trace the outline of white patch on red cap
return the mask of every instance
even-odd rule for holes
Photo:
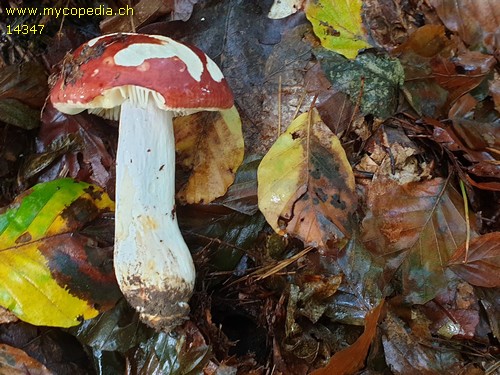
[[[114,34],[107,34],[94,38],[87,42],[87,45],[90,47],[94,46],[100,39],[111,36],[116,34],[116,33]]]
[[[206,66],[209,73],[213,80],[217,82],[221,82],[224,77],[220,69],[215,63],[213,60],[211,60],[207,55],[206,57],[206,62],[207,60]]]
[[[131,67],[137,67],[144,63],[146,60],[156,58],[169,58],[178,57],[186,66],[188,71],[192,78],[199,82],[201,78],[204,68],[203,64],[199,57],[188,47],[165,37],[166,41],[163,38],[155,37],[157,39],[162,40],[162,44],[156,44],[140,43],[132,44],[116,53],[114,57],[114,61],[116,65]]]

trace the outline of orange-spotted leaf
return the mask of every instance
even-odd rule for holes
[[[263,159],[258,169],[258,204],[267,221],[276,232],[283,235],[288,233],[301,239],[307,244],[326,249],[332,248],[338,241],[348,239],[351,234],[351,215],[356,207],[355,184],[352,170],[339,140],[322,121],[316,109],[303,114],[294,120],[285,133],[280,136]]]
[[[177,198],[184,203],[207,203],[225,194],[229,186],[233,183],[236,171],[243,161],[244,151],[244,143],[239,115],[234,105],[231,109],[215,112],[202,112],[187,116],[176,118],[174,122],[174,127],[176,143],[177,162],[189,175],[188,180],[178,193]]]
[[[492,232],[475,238],[470,241],[469,248],[466,252],[465,243],[454,253],[448,263],[451,269],[463,279],[473,285],[485,287],[500,287],[500,232]]]
[[[112,249],[107,250],[99,249],[94,241],[74,232],[104,212],[113,211],[114,205],[105,192],[95,186],[70,179],[62,179],[36,185],[20,196],[0,214],[0,305],[8,309],[22,320],[37,325],[69,327],[79,324],[81,320],[94,317],[102,310],[111,307],[119,296],[112,267]]]
[[[365,366],[364,364],[371,344],[376,335],[378,323],[384,303],[383,299],[378,305],[366,314],[365,321],[365,329],[363,333],[352,345],[341,351],[334,354],[331,358],[327,366],[312,372],[311,375],[328,375],[332,374],[341,375],[350,375],[356,373]]]
[[[305,11],[307,18],[313,26],[314,32],[319,39],[323,47],[341,54],[349,59],[353,59],[358,55],[358,51],[362,49],[371,47],[367,40],[367,35],[363,25],[361,16],[362,4],[362,0],[308,0],[305,7]]]

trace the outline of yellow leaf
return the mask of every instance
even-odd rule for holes
[[[281,135],[263,159],[258,170],[258,190],[259,208],[275,231],[280,234],[291,234],[303,240],[307,244],[329,250],[341,240],[349,238],[351,233],[351,215],[356,207],[355,184],[352,170],[339,140],[322,121],[316,109],[303,114],[294,120],[285,133]]]
[[[174,128],[176,141],[177,163],[188,171],[189,177],[188,181],[179,191],[177,197],[182,203],[207,203],[225,194],[229,186],[233,183],[236,171],[243,161],[244,151],[244,144],[239,114],[234,106],[230,109],[217,112],[201,112],[188,116],[176,118],[174,122]]]
[[[305,8],[305,12],[308,19],[312,24],[314,32],[319,39],[323,47],[341,54],[347,58],[354,59],[357,55],[359,50],[371,47],[367,40],[367,36],[363,26],[361,14],[362,0],[307,0]]]
[[[11,205],[0,212],[0,281],[0,305],[8,309],[22,320],[35,325],[41,325],[67,327],[77,325],[84,319],[92,318],[115,301],[113,290],[117,290],[112,270],[103,269],[101,264],[106,258],[104,253],[98,253],[95,249],[93,241],[73,232],[97,217],[101,213],[114,211],[114,204],[102,189],[82,182],[79,183],[70,179],[61,179],[37,185],[17,198]]]

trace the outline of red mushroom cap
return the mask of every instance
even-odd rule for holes
[[[75,114],[87,109],[91,112],[103,115],[110,118],[116,118],[119,111],[111,109],[119,106],[127,98],[140,104],[151,98],[155,100],[159,108],[183,114],[204,110],[217,110],[230,108],[233,104],[233,97],[230,89],[219,68],[209,57],[196,47],[180,43],[164,36],[122,33],[116,33],[95,38],[82,45],[64,61],[61,74],[53,86],[49,99],[59,111],[70,114]]]

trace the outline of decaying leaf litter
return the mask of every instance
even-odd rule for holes
[[[428,2],[368,1],[238,1],[208,2],[134,2],[138,16],[134,20],[105,19],[99,30],[98,19],[35,20],[47,23],[48,33],[42,37],[6,36],[1,45],[0,96],[1,117],[0,170],[3,209],[0,218],[0,235],[7,236],[19,222],[15,246],[2,242],[4,288],[18,282],[8,291],[23,297],[23,280],[39,280],[35,290],[43,297],[60,289],[98,311],[107,311],[64,332],[19,321],[0,326],[4,358],[30,364],[30,371],[101,373],[105,368],[117,373],[239,373],[244,374],[367,373],[454,373],[491,374],[498,370],[498,229],[499,27],[500,11],[492,0],[482,2],[434,0]],[[165,35],[197,45],[219,64],[234,93],[245,140],[245,158],[226,194],[211,203],[180,205],[200,201],[204,190],[191,179],[198,169],[221,168],[222,154],[211,167],[202,163],[214,147],[228,137],[204,137],[205,130],[188,134],[177,145],[185,167],[178,169],[178,217],[197,269],[197,287],[191,302],[190,320],[173,334],[156,333],[142,324],[122,299],[112,309],[114,282],[108,277],[112,263],[112,208],[91,223],[77,214],[95,217],[92,201],[77,199],[85,210],[60,200],[43,208],[67,229],[54,236],[46,227],[35,226],[46,236],[33,244],[28,221],[44,219],[37,209],[15,215],[38,191],[50,197],[51,186],[68,185],[67,176],[94,185],[113,197],[117,129],[89,114],[61,115],[42,100],[47,94],[46,79],[66,53],[102,32],[133,31]],[[2,290],[2,304],[27,322],[63,326],[62,322],[48,323],[14,307]],[[101,297],[88,295],[83,285],[99,282],[110,290]],[[63,252],[43,251],[46,244],[68,236]],[[0,16],[2,26],[22,21]],[[28,362],[14,347],[21,348],[35,360]],[[98,264],[103,276],[85,269]],[[52,259],[33,268],[30,261]],[[71,347],[71,359],[60,354]],[[42,302],[30,294],[36,307]]]

